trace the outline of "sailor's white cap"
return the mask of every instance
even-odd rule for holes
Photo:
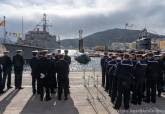
[[[38,50],[34,50],[34,51],[31,52],[33,53],[38,53]]]
[[[52,53],[49,53],[46,55],[51,56],[52,56]]]
[[[38,53],[43,54],[44,54],[48,53],[48,50],[42,50]]]
[[[5,53],[9,53],[9,51],[5,50],[7,51],[2,52]]]
[[[16,50],[16,52],[22,52],[22,50]]]

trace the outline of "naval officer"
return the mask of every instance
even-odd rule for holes
[[[16,54],[17,55],[13,56],[13,62],[15,77],[15,89],[23,89],[22,86],[22,76],[24,63],[24,59],[22,55],[22,50],[18,50],[17,49]]]
[[[34,96],[36,93],[36,91],[39,95],[39,87],[38,83],[39,85],[38,80],[39,77],[38,68],[39,61],[38,56],[38,51],[37,50],[33,51],[32,52],[32,59],[30,61],[31,72],[32,80],[32,91]],[[36,86],[37,84],[37,88]]]
[[[4,51],[4,54],[2,58],[3,73],[3,90],[5,88],[6,82],[6,78],[7,80],[7,89],[13,88],[11,86],[11,77],[12,65],[12,61],[9,55],[9,51]]]

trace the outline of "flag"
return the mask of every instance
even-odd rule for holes
[[[5,21],[0,21],[0,28],[1,26],[4,27],[5,25]]]

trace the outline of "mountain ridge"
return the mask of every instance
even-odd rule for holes
[[[138,40],[139,32],[140,34],[141,30],[133,30],[125,29],[116,28],[107,30],[103,31],[100,31],[92,34],[85,37],[84,38],[84,47],[91,48],[97,46],[102,46],[109,45],[114,42],[122,42],[120,43],[131,42],[136,41],[137,38]],[[66,48],[78,48],[78,38],[76,39],[66,39],[61,41],[62,46]],[[152,39],[160,38],[165,37],[165,36],[160,35],[148,32],[148,37],[150,37]]]

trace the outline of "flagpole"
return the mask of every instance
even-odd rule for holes
[[[4,15],[4,39],[3,43],[7,42],[6,41],[6,17]]]
[[[24,24],[23,15],[22,18],[22,40],[24,37]]]

